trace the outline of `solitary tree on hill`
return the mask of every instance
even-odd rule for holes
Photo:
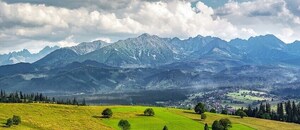
[[[105,108],[107,109],[103,110],[102,115],[104,118],[108,118],[112,117],[113,113],[111,109],[109,108]]]
[[[205,104],[201,103],[199,103],[195,106],[194,110],[196,113],[201,114],[205,112]]]
[[[130,124],[127,120],[123,120],[123,119],[119,121],[118,126],[123,130],[130,130],[131,125]]]
[[[152,108],[148,108],[144,111],[144,115],[147,116],[154,116],[155,114],[153,109]]]

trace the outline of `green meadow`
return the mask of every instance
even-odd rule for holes
[[[247,117],[243,119],[235,116],[207,113],[207,120],[200,120],[200,115],[196,114],[191,110],[186,110],[170,108],[153,107],[155,114],[153,117],[143,116],[143,111],[150,107],[138,106],[73,106],[49,104],[0,104],[0,129],[15,130],[92,130],[120,130],[118,123],[120,119],[127,119],[131,125],[131,130],[161,130],[165,124],[170,130],[202,130],[205,123],[208,123],[210,127],[214,120],[225,118],[229,118],[233,124],[232,130],[256,130],[254,129],[263,130],[283,130],[281,129],[290,130],[300,130],[300,125],[296,124],[253,118]],[[22,124],[8,128],[5,127],[5,123],[7,119],[15,115],[21,116]],[[111,108],[113,112],[113,116],[109,119],[101,118],[101,112],[106,108]]]

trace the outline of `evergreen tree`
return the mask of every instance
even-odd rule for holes
[[[287,121],[290,122],[292,121],[292,109],[291,102],[289,101],[285,103],[285,108],[287,117]]]
[[[168,130],[168,127],[165,125],[163,128],[163,130]]]
[[[253,111],[250,105],[249,105],[247,109],[247,110],[246,114],[251,117],[253,117],[254,116]]]
[[[266,103],[266,113],[271,113],[271,105],[268,103]]]
[[[204,130],[209,130],[208,124],[206,123],[205,122]]]
[[[86,106],[86,102],[84,97],[83,99],[82,104],[84,106]]]
[[[284,114],[283,103],[279,103],[277,106],[278,108],[277,109],[278,119],[282,121],[284,121]]]

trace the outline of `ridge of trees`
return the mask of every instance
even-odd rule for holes
[[[253,117],[267,119],[281,121],[287,122],[300,123],[300,103],[296,104],[295,101],[290,101],[290,100],[286,102],[281,102],[277,104],[277,109],[276,111],[271,109],[272,108],[271,104],[267,103],[262,103],[257,107],[253,108],[250,106],[249,105],[247,109],[240,108],[242,109],[237,110],[238,113],[238,111],[240,112],[242,111],[246,113],[248,117]],[[236,114],[238,114],[237,112]]]
[[[0,91],[0,103],[34,103],[38,102],[39,103],[52,103],[57,104],[74,105],[86,105],[85,99],[84,98],[80,104],[75,97],[71,100],[72,99],[68,99],[62,100],[64,99],[58,99],[58,100],[53,97],[52,98],[45,95],[41,93],[36,93],[26,94],[21,91],[12,93],[6,93],[5,91],[1,90]]]

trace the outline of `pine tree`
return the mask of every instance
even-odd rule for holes
[[[254,116],[253,111],[250,105],[249,104],[247,110],[246,114],[251,117],[253,117]]]
[[[295,122],[295,124],[298,120],[298,112],[297,107],[294,101],[292,103],[292,122]]]
[[[205,125],[204,130],[209,130],[209,128],[207,123],[205,123]]]
[[[291,102],[289,101],[285,103],[286,112],[287,116],[287,121],[290,122],[292,121],[292,111]]]
[[[278,119],[282,121],[284,121],[284,116],[283,103],[279,103],[277,107],[279,107],[277,109]]]
[[[82,104],[84,106],[86,106],[86,102],[84,97],[83,99]]]
[[[266,103],[266,113],[271,113],[271,105],[268,103]]]
[[[168,127],[165,125],[163,128],[163,130],[168,130]]]

